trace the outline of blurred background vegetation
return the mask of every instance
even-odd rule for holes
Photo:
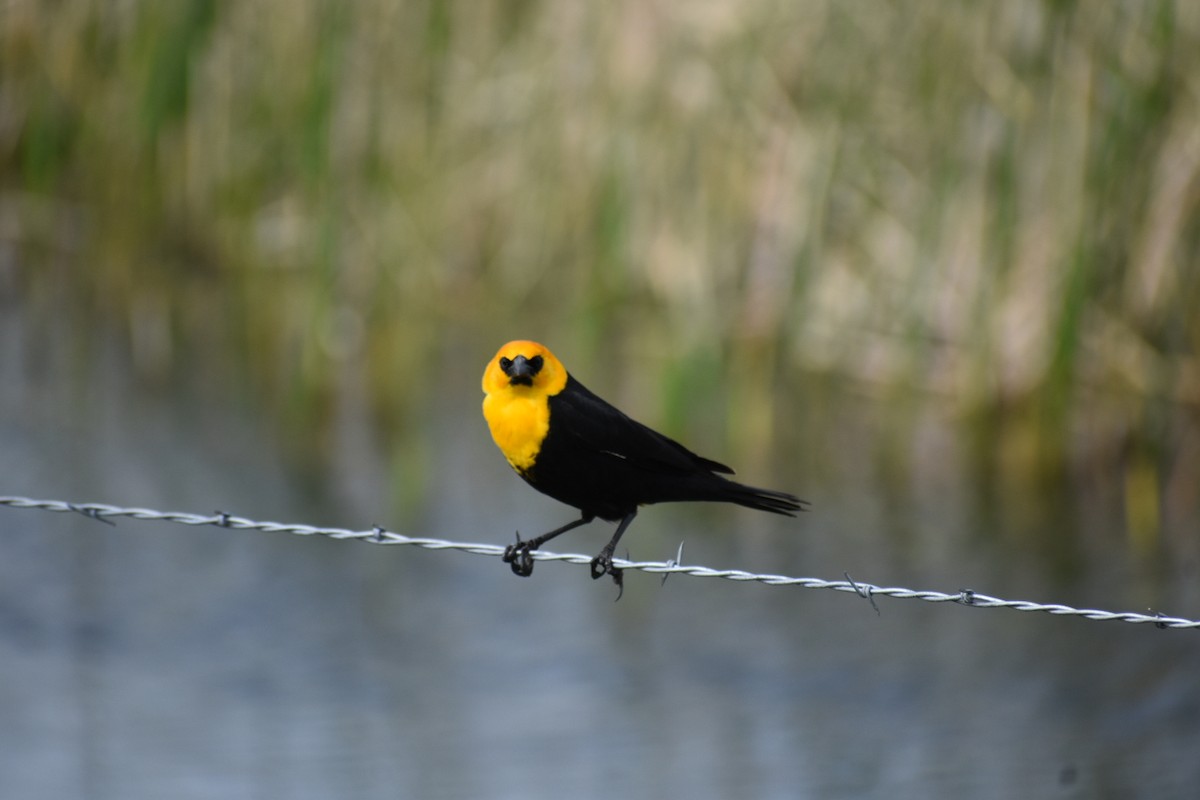
[[[84,363],[100,341],[115,341],[147,385],[216,384],[264,410],[305,463],[322,463],[338,445],[340,414],[362,414],[387,445],[384,459],[408,495],[420,494],[419,461],[435,445],[423,420],[444,401],[422,390],[424,375],[458,372],[469,393],[495,347],[516,336],[544,339],[585,382],[674,433],[718,430],[716,450],[737,461],[806,444],[796,490],[805,497],[834,458],[867,458],[900,475],[921,457],[920,419],[932,407],[960,425],[985,488],[1010,481],[1055,492],[1083,470],[1121,470],[1132,540],[1154,539],[1164,514],[1196,513],[1200,395],[1200,4],[1185,2],[839,2],[835,0],[660,2],[214,2],[66,2],[6,2],[0,12],[0,296],[36,320],[32,344],[56,336]],[[876,401],[880,415],[870,452],[844,452],[822,409],[847,392]]]

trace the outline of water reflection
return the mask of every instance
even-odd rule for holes
[[[82,518],[0,509],[0,709],[0,795],[7,797],[178,798],[305,797],[894,797],[1191,796],[1197,783],[1200,641],[1195,633],[879,599],[880,615],[852,596],[703,580],[630,575],[624,599],[577,567],[541,563],[530,580],[516,579],[497,560],[273,535],[124,522],[113,529]],[[477,368],[439,377],[438,397],[451,398],[434,421],[427,502],[397,514],[383,491],[334,500],[295,482],[264,422],[216,390],[199,396],[141,389],[115,354],[80,366],[53,342],[34,349],[19,313],[0,320],[0,448],[6,492],[362,527],[406,515],[414,533],[499,542],[555,524],[570,511],[525,489],[494,454],[478,416]],[[910,475],[910,491],[888,498],[871,466],[848,457],[818,474],[781,481],[817,503],[799,522],[728,509],[655,508],[646,512],[629,540],[635,556],[668,558],[683,538],[692,563],[865,580],[1124,608],[1141,598],[1121,550],[1095,545],[1079,559],[1074,581],[1062,581],[1040,549],[1020,546],[1022,537],[1052,536],[1062,523],[1060,510],[1028,501],[989,518],[951,458]],[[846,433],[872,412],[861,399],[841,398]],[[597,526],[562,545],[590,553],[609,536]],[[1180,576],[1160,594],[1186,600],[1195,580]],[[1117,520],[1089,541],[1120,539]],[[1163,609],[1195,616],[1195,606]]]

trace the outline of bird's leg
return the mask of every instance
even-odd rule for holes
[[[590,522],[594,519],[594,515],[585,513],[580,518],[547,533],[526,541],[521,540],[518,533],[516,543],[508,546],[505,550],[502,559],[505,563],[509,563],[514,573],[523,577],[528,577],[532,572],[534,563],[530,552],[540,548],[543,544],[568,531]]]
[[[623,589],[623,580],[622,571],[613,566],[612,559],[615,548],[625,531],[636,516],[636,509],[623,518],[619,524],[612,538],[591,562],[591,574],[594,580],[606,574],[612,575],[614,582]]]

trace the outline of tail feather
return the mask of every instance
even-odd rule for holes
[[[809,503],[789,493],[748,486],[728,481],[729,485],[725,500],[750,508],[788,516],[795,516],[797,512],[808,510]]]

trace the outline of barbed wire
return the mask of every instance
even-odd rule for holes
[[[882,586],[854,580],[847,574],[840,580],[753,573],[734,569],[720,569],[682,564],[682,545],[676,557],[665,562],[613,559],[616,568],[667,576],[675,574],[757,583],[772,586],[793,586],[853,593],[869,601],[878,614],[875,597],[882,596],[938,603],[947,602],[978,608],[1008,608],[1019,611],[1139,624],[1148,623],[1158,628],[1200,628],[1200,620],[1172,616],[1080,608],[1062,604],[1003,599],[965,589],[953,593]],[[124,517],[146,521],[159,521],[192,526],[213,526],[232,529],[321,536],[341,540],[358,540],[380,545],[407,545],[435,551],[444,550],[499,557],[504,554],[505,546],[450,541],[436,538],[406,536],[377,526],[363,530],[253,520],[222,512],[206,515],[183,512],[167,512],[135,507],[121,507],[98,503],[74,503],[58,500],[40,500],[16,496],[0,496],[0,506],[56,512],[73,512],[113,526],[112,517]],[[593,557],[580,554],[558,553],[538,550],[530,554],[536,561],[559,561],[590,566]]]

